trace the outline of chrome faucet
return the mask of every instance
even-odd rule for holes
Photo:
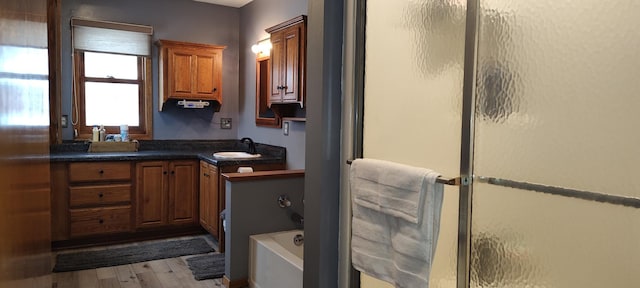
[[[248,144],[248,153],[253,154],[257,154],[257,153],[256,149],[255,144],[251,138],[246,137],[244,138],[243,138],[239,141],[242,143]]]

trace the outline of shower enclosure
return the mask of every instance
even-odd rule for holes
[[[640,2],[632,0],[599,1],[417,0],[354,0],[349,3],[355,22],[347,21],[346,46],[346,76],[351,66],[354,77],[345,79],[346,106],[353,108],[345,113],[345,136],[352,139],[352,146],[345,148],[344,158],[375,158],[432,169],[447,177],[459,176],[470,181],[465,186],[446,186],[438,246],[429,279],[431,287],[639,287],[640,279],[636,275],[640,267],[640,184],[635,179],[640,161],[640,96],[640,54],[636,52],[640,44]],[[374,288],[391,286],[341,265],[341,286]],[[343,234],[348,233],[350,220],[346,206],[342,215]],[[342,238],[342,247],[348,247],[348,238]],[[349,200],[346,187],[342,200]],[[348,254],[341,262],[349,263]]]

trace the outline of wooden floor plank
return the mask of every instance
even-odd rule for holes
[[[54,282],[58,288],[80,288],[78,281],[78,276],[77,272],[73,271],[69,272],[67,272],[55,273],[54,280]]]
[[[116,272],[117,278],[122,288],[140,288],[140,284],[138,279],[135,273],[134,273],[132,265],[122,265],[114,267]]]
[[[187,271],[191,272],[190,271],[190,270],[185,262],[182,258],[178,257],[174,258],[172,258],[166,259],[166,262],[169,266],[172,271],[176,273]]]
[[[162,287],[162,285],[158,279],[153,271],[145,271],[147,272],[137,273],[136,272],[136,276],[139,280],[139,282],[142,288],[158,288]]]
[[[180,288],[184,287],[177,277],[176,273],[173,272],[165,258],[160,260],[150,261],[149,264],[154,272],[156,276],[164,288]]]
[[[172,271],[166,260],[167,259],[159,259],[161,260],[157,260],[149,261],[148,263],[151,268],[156,274],[159,273],[167,273]]]
[[[113,277],[114,278],[99,279],[98,287],[103,288],[120,288],[120,284],[117,278]]]
[[[98,280],[96,269],[87,269],[89,270],[85,270],[77,271],[79,287],[98,287],[99,278]]]
[[[133,270],[135,274],[139,274],[149,272],[153,272],[148,262],[138,262],[140,263],[135,263],[131,264]]]
[[[114,268],[112,267],[102,267],[96,269],[97,277],[99,280],[104,279],[116,278],[116,273]]]

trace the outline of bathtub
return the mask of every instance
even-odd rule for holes
[[[287,231],[255,235],[250,236],[249,246],[249,284],[251,288],[298,288],[303,287],[303,245],[298,246],[294,244],[294,238],[298,235],[304,235],[302,230]]]

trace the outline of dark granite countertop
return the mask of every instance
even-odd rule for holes
[[[89,143],[85,142],[72,142],[54,145],[51,146],[50,157],[50,162],[75,162],[98,161],[133,161],[156,160],[193,159],[203,160],[214,165],[219,166],[286,163],[286,148],[282,147],[256,143],[256,150],[262,157],[243,160],[230,159],[216,159],[212,153],[223,151],[247,151],[248,147],[237,140],[195,140],[191,141],[187,140],[149,140],[147,141],[140,141],[138,152],[87,152]]]

